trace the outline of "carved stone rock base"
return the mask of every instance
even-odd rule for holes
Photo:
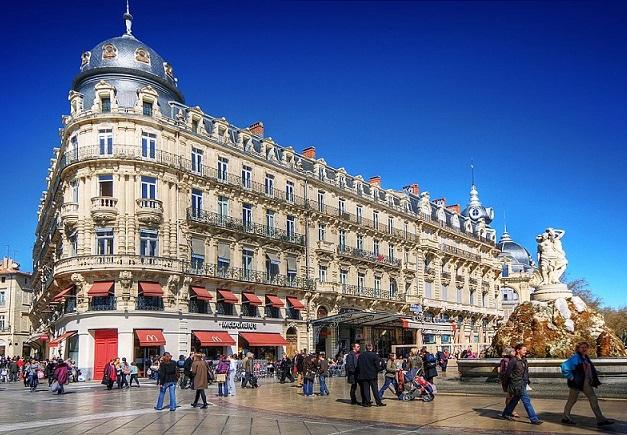
[[[568,298],[572,297],[572,292],[568,288],[566,284],[546,284],[539,287],[537,289],[534,293],[531,294],[531,300],[544,302],[548,302],[553,301],[559,298]]]

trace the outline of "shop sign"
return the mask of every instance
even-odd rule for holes
[[[257,328],[257,324],[253,322],[226,321],[222,321],[220,326],[224,329],[237,330],[256,330]]]

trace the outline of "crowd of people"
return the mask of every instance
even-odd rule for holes
[[[81,376],[80,371],[74,361],[57,358],[48,359],[40,361],[36,359],[18,357],[6,358],[3,355],[0,359],[0,382],[12,383],[23,382],[24,386],[32,392],[36,391],[41,381],[47,381],[50,391],[59,395],[64,394],[66,385],[71,382],[78,382]]]

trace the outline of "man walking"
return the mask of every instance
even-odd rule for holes
[[[583,392],[587,398],[597,421],[597,426],[606,426],[614,423],[614,421],[607,419],[603,414],[600,408],[594,389],[600,385],[596,369],[593,364],[588,355],[589,345],[587,342],[579,342],[576,347],[576,352],[567,360],[561,366],[562,373],[567,379],[567,384],[569,388],[569,396],[564,409],[562,423],[572,425],[576,424],[571,418],[571,411],[578,398],[580,392]]]
[[[377,353],[373,352],[373,348],[372,344],[366,344],[366,352],[364,352],[359,356],[358,363],[358,375],[357,377],[360,384],[362,399],[362,406],[368,407],[372,406],[371,395],[371,391],[377,406],[386,406],[381,400],[378,393],[378,383],[377,379],[380,365],[380,359]]]
[[[351,404],[355,405],[359,403],[356,398],[356,393],[358,382],[358,377],[359,371],[358,360],[360,356],[360,343],[354,343],[351,350],[346,357],[345,367],[346,373],[347,382],[351,385],[350,392]]]
[[[504,419],[513,420],[512,413],[519,401],[522,401],[529,418],[532,424],[538,425],[543,423],[537,415],[532,405],[529,397],[527,391],[529,380],[528,363],[526,359],[527,348],[521,342],[515,346],[515,354],[508,364],[505,380],[508,386],[508,392],[511,394],[512,398],[506,406],[501,415]]]
[[[329,364],[327,360],[326,361],[326,356],[325,352],[320,352],[318,360],[318,372],[320,388],[320,396],[329,395],[329,391],[327,386],[326,381],[329,375]]]

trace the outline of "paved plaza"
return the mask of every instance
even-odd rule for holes
[[[238,389],[237,396],[224,399],[216,397],[216,387],[210,387],[208,397],[212,405],[206,410],[190,408],[194,392],[187,390],[176,390],[180,406],[175,413],[165,410],[158,412],[153,409],[157,393],[156,385],[146,383],[140,388],[134,388],[129,391],[108,390],[96,383],[71,384],[64,396],[53,396],[42,384],[36,393],[29,393],[21,384],[1,384],[0,391],[6,405],[0,408],[0,431],[19,434],[140,433],[267,434],[292,434],[323,435],[356,433],[383,434],[433,433],[438,434],[461,433],[492,434],[508,432],[589,434],[594,433],[627,433],[627,400],[615,399],[602,400],[601,405],[607,416],[617,420],[616,424],[603,430],[597,428],[586,400],[575,405],[574,414],[579,424],[572,428],[559,423],[564,401],[560,399],[534,399],[534,406],[545,423],[541,426],[533,426],[523,417],[514,422],[503,421],[496,416],[503,406],[503,396],[498,394],[487,395],[442,393],[431,403],[397,401],[388,394],[385,407],[362,408],[348,404],[348,390],[344,378],[330,379],[331,396],[325,397],[304,398],[300,389],[288,384],[266,383],[256,390]],[[524,415],[524,409],[520,406],[518,412]]]

